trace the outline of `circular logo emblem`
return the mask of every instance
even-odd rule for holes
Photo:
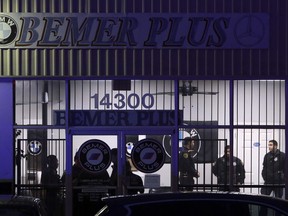
[[[151,173],[155,172],[160,169],[163,165],[165,161],[165,151],[163,147],[160,143],[153,139],[143,139],[135,144],[134,148],[132,150],[131,155],[132,161],[135,167],[140,171],[146,173]]]
[[[193,152],[192,157],[196,157],[199,152],[201,148],[201,139],[200,135],[196,129],[190,129],[192,130],[187,129],[183,131],[179,131],[179,146],[182,146],[182,141],[185,137],[189,137],[191,138],[193,142],[193,146],[191,146]],[[172,155],[171,149],[172,143],[171,136],[169,135],[164,135],[162,141],[165,151],[168,157],[171,158],[171,153]]]
[[[240,45],[247,47],[251,47],[256,45],[262,41],[264,37],[265,33],[265,27],[263,22],[258,17],[249,15],[250,16],[245,16],[243,17],[236,23],[234,32],[236,40],[237,40]]]
[[[33,155],[39,155],[42,151],[42,146],[41,142],[36,140],[33,140],[29,142],[28,145],[28,152]]]
[[[0,45],[5,45],[11,43],[16,38],[17,34],[17,25],[15,21],[15,20],[8,16],[4,15],[0,15]]]
[[[201,148],[201,139],[200,135],[196,129],[192,129],[191,131],[182,131],[183,134],[182,135],[183,138],[189,137],[191,139],[191,143],[189,147],[189,150],[193,151],[192,152],[192,157],[196,157],[198,154]]]
[[[109,146],[104,142],[100,140],[94,139],[93,140],[89,140],[83,143],[79,149],[78,151],[79,153],[78,157],[79,157],[80,164],[84,170],[89,172],[92,173],[97,173],[107,169],[109,166],[111,162],[111,155]]]

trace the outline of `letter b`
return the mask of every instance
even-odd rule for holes
[[[29,46],[36,42],[39,36],[38,32],[36,30],[37,27],[39,26],[40,22],[39,18],[35,17],[22,17],[23,22],[21,31],[22,33],[19,40],[14,44],[17,46]]]

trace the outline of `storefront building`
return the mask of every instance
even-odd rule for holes
[[[279,149],[286,153],[288,88],[287,84],[288,66],[287,16],[288,5],[287,1],[263,0],[238,1],[224,0],[155,0],[95,0],[75,1],[71,0],[19,1],[3,0],[0,4],[0,162],[0,190],[11,193],[15,192],[36,195],[46,187],[41,182],[41,177],[48,155],[56,155],[59,163],[57,173],[65,178],[61,187],[66,215],[79,210],[71,206],[77,196],[78,204],[94,196],[114,190],[118,194],[126,194],[129,188],[123,183],[126,159],[131,162],[132,170],[142,178],[146,194],[154,190],[177,191],[186,187],[179,183],[179,168],[178,163],[184,139],[188,137],[194,140],[193,157],[199,177],[195,179],[194,190],[217,190],[217,178],[212,172],[212,167],[217,158],[223,156],[225,146],[230,145],[233,155],[241,159],[245,167],[245,179],[239,191],[258,194],[264,183],[262,173],[264,156],[268,151],[267,143],[271,140],[277,140]],[[82,169],[94,175],[105,169],[110,176],[112,172],[112,156],[109,150],[118,148],[117,186],[101,185],[89,182],[83,187],[73,185],[72,168],[74,155],[78,152]],[[284,190],[283,198],[287,198],[287,180],[278,186]],[[232,180],[227,182],[231,188],[234,184]]]

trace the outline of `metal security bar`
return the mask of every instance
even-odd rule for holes
[[[283,196],[284,180],[284,161],[283,159],[285,151],[285,103],[285,82],[282,80],[238,80],[234,82],[234,128],[233,132],[234,136],[234,154],[238,157],[242,159],[246,169],[246,175],[244,191],[250,193],[261,193],[281,197]],[[277,144],[273,151],[269,145],[270,141]]]
[[[229,105],[230,101],[229,94],[229,81],[213,80],[179,80],[179,109],[184,111],[183,124],[186,125],[224,125],[229,125]]]
[[[59,110],[65,110],[65,81],[51,80],[16,80],[15,83],[15,121],[17,125],[37,125],[41,126],[48,125],[52,125],[56,122],[53,122],[53,117],[54,111]]]
[[[283,77],[287,76],[287,42],[283,43],[287,37],[287,33],[282,31],[282,26],[286,26],[287,14],[287,5],[285,1],[280,1],[274,4],[274,0],[240,1],[223,0],[220,4],[217,0],[206,1],[198,0],[181,0],[157,1],[135,0],[111,0],[107,1],[97,0],[76,1],[68,0],[32,1],[17,1],[1,0],[0,5],[0,11],[5,14],[18,13],[31,13],[70,14],[99,14],[103,13],[122,14],[148,13],[179,14],[227,14],[231,15],[241,13],[245,14],[255,12],[271,14],[272,21],[280,25],[270,25],[270,43],[276,49],[262,49],[258,50],[244,49],[220,49],[222,47],[201,49],[192,48],[186,49],[150,49],[142,50],[132,49],[120,50],[116,48],[112,50],[89,49],[85,50],[61,49],[0,49],[0,55],[1,61],[0,74],[5,77],[11,76],[24,77],[36,76],[41,77],[99,77],[104,78],[108,76],[141,76],[145,77],[174,76],[191,76],[198,79],[210,77],[235,77],[254,76]]]
[[[245,171],[244,183],[240,185],[241,191],[255,193],[261,193],[261,188],[267,188],[271,186],[266,184],[262,175],[264,158],[269,151],[268,144],[270,140],[276,140],[280,151],[285,153],[285,82],[281,80],[237,80],[233,81],[219,80],[118,80],[69,80],[70,91],[65,93],[65,81],[28,80],[16,82],[16,115],[17,129],[20,125],[31,126],[35,129],[40,129],[44,126],[55,127],[55,113],[59,113],[60,119],[58,123],[62,121],[66,111],[65,100],[68,95],[70,102],[70,114],[76,113],[76,118],[69,118],[68,126],[91,127],[95,130],[104,126],[113,126],[115,130],[123,130],[123,126],[139,126],[139,134],[148,125],[155,122],[155,126],[170,126],[179,129],[179,141],[187,136],[192,137],[197,135],[200,140],[226,140],[227,145],[230,145],[233,156],[239,158],[244,165]],[[165,114],[172,112],[175,114],[175,109],[178,113],[179,122],[175,122],[174,116],[172,121],[165,122],[160,118],[149,117],[150,121],[143,119],[146,114],[137,119],[143,120],[130,125],[126,125],[128,118],[117,122],[113,116],[113,122],[108,120],[109,125],[102,119],[96,122],[91,121],[100,113],[106,115],[111,110],[116,114],[134,112],[152,113]],[[196,163],[203,176],[195,179],[195,185],[199,184],[205,190],[216,182],[211,166],[215,161],[209,166]],[[65,138],[65,128],[61,132],[49,131],[41,133],[45,139]],[[27,139],[32,129],[26,128],[20,138]],[[46,93],[47,88],[48,98],[48,103],[43,105],[41,99],[47,100],[45,93],[41,98],[37,91]],[[217,159],[224,155],[224,148],[219,148],[219,143],[217,148]],[[283,183],[276,184],[279,189],[285,187]],[[88,118],[84,121],[79,121],[79,116]],[[169,149],[174,149],[170,142]],[[118,125],[122,121],[125,125]],[[181,142],[179,142],[179,148],[181,148]],[[64,169],[58,171],[63,173]],[[233,182],[228,183],[233,186]],[[82,116],[78,112],[82,112]]]
[[[66,155],[65,157],[66,141],[63,139],[51,139],[31,138],[29,139],[18,139],[17,141],[16,156],[15,156],[17,164],[16,174],[17,174],[16,178],[17,180],[16,182],[18,186],[21,185],[36,185],[41,184],[41,176],[42,172],[47,166],[47,157],[50,155],[55,155],[58,160],[59,165],[57,168],[57,173],[60,177],[64,174],[66,165]]]
[[[193,128],[193,135],[187,136],[179,140],[179,190],[210,191],[214,191],[218,190],[220,182],[217,181],[217,176],[213,175],[213,172],[212,172],[214,164],[218,158],[219,153],[224,151],[224,150],[227,145],[227,139],[203,139],[199,138],[205,133],[202,129],[198,132]],[[225,177],[226,183],[225,185],[229,187],[228,174]],[[188,175],[193,175],[194,183],[192,184],[188,179],[192,177]],[[191,172],[193,164],[191,163],[193,160],[195,172],[194,174]],[[187,145],[187,141],[191,143]],[[226,171],[229,175],[229,170]]]
[[[28,139],[17,139],[16,157],[15,155],[16,163],[16,180],[15,184],[18,195],[28,195],[40,198],[46,205],[48,211],[54,210],[58,212],[63,212],[64,207],[65,189],[62,179],[65,175],[66,159],[65,153],[66,145],[66,141],[63,139],[49,139],[32,138]],[[38,134],[44,132],[41,130],[37,130]],[[52,205],[50,200],[54,200]]]

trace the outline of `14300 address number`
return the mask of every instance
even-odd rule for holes
[[[141,96],[135,93],[132,93],[128,95],[125,95],[121,93],[118,93],[113,96],[107,93],[100,97],[98,93],[90,97],[95,100],[94,101],[94,105],[95,109],[100,109],[102,105],[103,108],[111,108],[111,106],[113,106],[117,109],[122,109],[126,107],[133,109],[137,108],[141,106],[144,108],[148,109],[153,107],[155,102],[154,97],[152,94],[147,93]]]

